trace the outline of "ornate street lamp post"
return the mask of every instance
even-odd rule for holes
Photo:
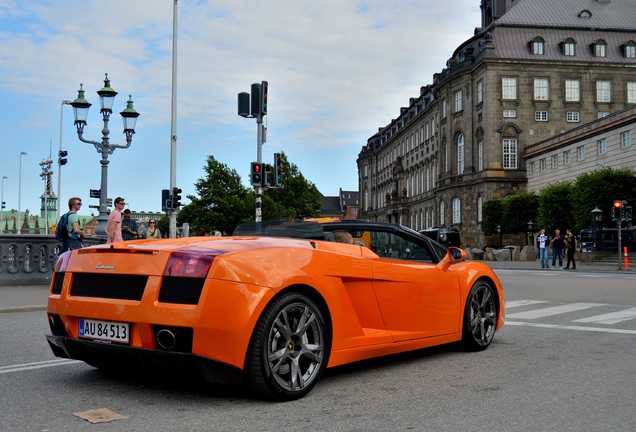
[[[23,151],[20,152],[19,165],[19,182],[18,203],[18,234],[21,234],[22,225],[21,214],[21,166],[22,156],[28,155],[27,154],[27,153]]]
[[[600,229],[602,218],[602,211],[597,206],[590,212],[591,218],[593,234],[593,238],[594,244],[593,251],[596,250],[596,245],[600,243],[598,237],[600,233],[599,227]]]
[[[497,225],[496,230],[499,235],[500,239],[499,245],[501,249],[502,246],[502,241],[501,226],[499,225]]]
[[[86,143],[93,144],[98,152],[102,154],[101,165],[101,181],[98,223],[95,235],[105,237],[106,235],[108,196],[107,190],[108,168],[108,155],[113,153],[116,148],[126,148],[130,147],[135,130],[136,121],[139,114],[133,107],[133,102],[130,95],[127,103],[127,107],[120,113],[122,117],[124,126],[124,132],[126,136],[126,144],[124,145],[110,143],[108,126],[114,100],[117,93],[110,86],[110,82],[107,73],[104,80],[104,87],[97,92],[100,98],[101,113],[103,117],[104,126],[102,130],[102,138],[101,142],[88,140],[83,137],[83,131],[86,124],[86,120],[91,104],[84,97],[83,84],[80,84],[80,88],[78,92],[78,98],[71,103],[73,107],[76,126],[79,140]]]
[[[6,176],[2,176],[2,183],[0,197],[0,204],[1,202],[0,209],[0,234],[3,234],[4,226],[4,210],[5,206],[4,197],[4,181],[9,178]]]

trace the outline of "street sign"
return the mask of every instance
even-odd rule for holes
[[[97,189],[90,189],[89,194],[90,192],[90,198],[100,198],[101,192],[101,190]]]

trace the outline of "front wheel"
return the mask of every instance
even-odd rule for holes
[[[473,351],[478,351],[486,349],[491,343],[495,333],[497,320],[497,300],[493,289],[491,285],[483,281],[478,281],[471,290],[467,299],[464,315],[463,335],[462,342],[466,349]]]
[[[284,401],[301,398],[313,388],[326,366],[329,357],[330,339],[324,317],[316,304],[307,296],[301,293],[293,292],[284,294],[274,299],[265,309],[256,326],[251,340],[246,363],[247,379],[258,393],[268,399]]]

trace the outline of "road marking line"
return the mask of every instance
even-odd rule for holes
[[[510,314],[507,315],[508,318],[529,319],[534,319],[557,315],[601,306],[606,306],[606,304],[592,303],[573,303],[564,305],[544,308]]]
[[[517,301],[507,301],[506,303],[506,307],[507,309],[512,308],[530,305],[544,303],[548,303],[548,301],[530,300],[519,300]]]
[[[27,363],[15,365],[4,366],[0,367],[0,374],[39,369],[48,367],[61,366],[67,365],[75,363],[81,363],[81,361],[76,360],[62,359],[57,360],[53,360],[31,363]]]
[[[606,333],[623,334],[629,334],[636,335],[636,330],[617,329],[607,328],[601,328],[578,326],[538,323],[522,322],[506,321],[504,325],[520,326],[540,328],[555,329],[560,329],[581,331],[598,332]]]
[[[581,319],[574,320],[573,322],[606,324],[610,325],[618,323],[636,318],[636,308],[631,308],[625,310],[603,314]]]

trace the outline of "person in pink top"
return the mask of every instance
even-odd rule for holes
[[[106,229],[107,239],[107,243],[119,242],[123,241],[121,230],[121,223],[122,217],[121,213],[126,203],[123,197],[117,197],[114,202],[115,206],[114,210],[109,213],[108,220]]]

